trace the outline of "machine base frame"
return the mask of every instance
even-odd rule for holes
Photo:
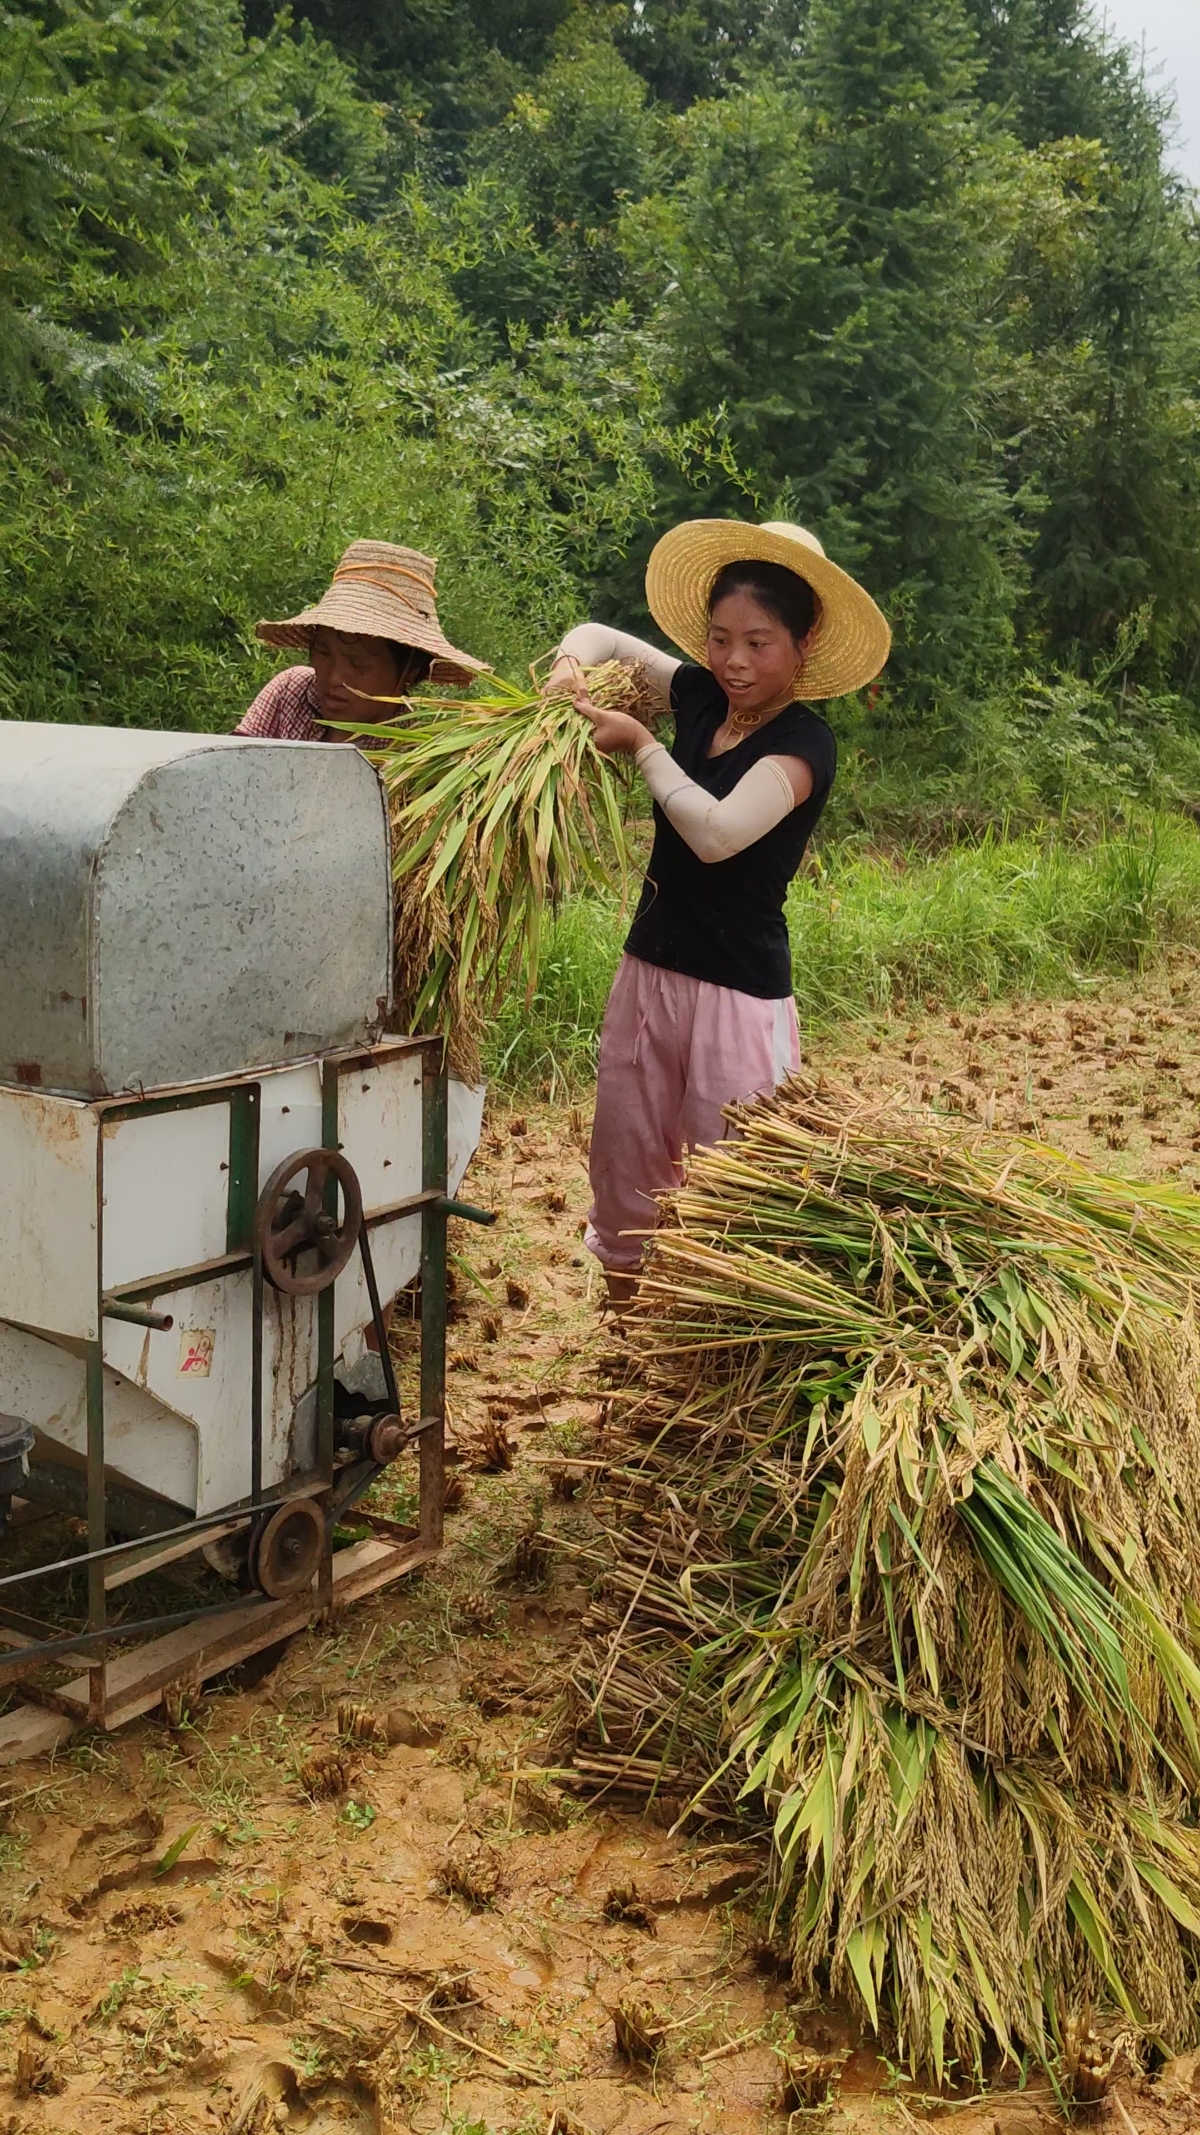
[[[374,1534],[334,1554],[330,1603],[325,1604],[316,1585],[299,1595],[275,1602],[238,1600],[223,1610],[149,1642],[119,1660],[108,1662],[103,1728],[109,1732],[154,1709],[173,1682],[200,1682],[307,1628],[322,1615],[328,1616],[433,1561],[439,1551],[416,1536],[409,1540]],[[0,1718],[0,1766],[47,1754],[93,1723],[89,1716],[90,1676],[85,1673],[55,1692],[42,1694],[43,1702],[22,1705]]]

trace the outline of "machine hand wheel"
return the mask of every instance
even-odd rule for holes
[[[264,1273],[277,1291],[290,1295],[311,1296],[327,1288],[346,1266],[357,1245],[362,1221],[361,1193],[356,1174],[348,1160],[337,1150],[319,1148],[300,1152],[280,1164],[265,1184],[256,1209],[255,1235]],[[327,1182],[333,1176],[341,1188],[343,1212],[340,1220],[325,1207]],[[302,1274],[297,1264],[303,1255],[315,1255],[315,1264]]]

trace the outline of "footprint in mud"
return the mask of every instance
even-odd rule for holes
[[[341,1922],[342,1931],[348,1941],[357,1945],[372,1947],[385,1947],[392,1942],[392,1928],[382,1920],[366,1915],[345,1915]]]

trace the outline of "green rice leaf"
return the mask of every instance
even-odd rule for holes
[[[1140,1861],[1136,1863],[1139,1876],[1161,1901],[1176,1920],[1192,1935],[1200,1937],[1200,1912],[1165,1874],[1162,1870],[1150,1863]]]
[[[862,1929],[856,1927],[847,1938],[846,1955],[873,2025],[878,2024],[878,2002],[875,1980],[871,1962],[871,1947]]]

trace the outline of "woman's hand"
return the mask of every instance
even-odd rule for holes
[[[585,670],[577,656],[569,652],[560,652],[556,657],[550,670],[540,687],[539,694],[543,700],[563,693],[574,695],[578,690],[586,688]]]
[[[573,699],[576,709],[592,722],[594,743],[599,753],[605,756],[618,753],[636,754],[638,750],[654,743],[655,737],[646,726],[629,714],[602,709],[593,702],[581,680]]]

